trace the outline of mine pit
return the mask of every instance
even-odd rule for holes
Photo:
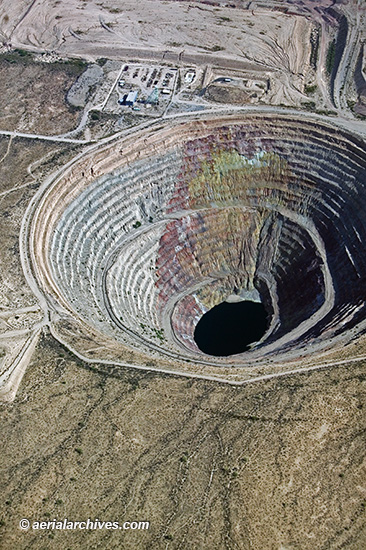
[[[216,306],[203,315],[197,324],[194,333],[194,339],[199,349],[208,355],[219,356],[229,356],[250,350],[250,344],[259,341],[265,333],[268,326],[267,316],[263,304],[257,302],[247,301],[240,301],[238,302],[224,302]]]
[[[196,362],[224,365],[241,365],[298,358],[347,343],[365,331],[366,228],[363,220],[366,206],[366,154],[361,140],[329,124],[289,116],[252,114],[218,119],[203,119],[177,124],[167,124],[96,149],[73,164],[46,189],[40,197],[32,222],[31,256],[39,287],[57,310],[116,342],[158,357],[168,356]],[[261,333],[244,344],[244,349],[216,356],[201,350],[194,336],[201,318],[237,293],[242,302],[261,302],[268,321]]]

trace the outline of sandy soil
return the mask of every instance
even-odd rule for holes
[[[296,376],[280,381],[265,382],[238,389],[216,383],[122,370],[114,377],[85,368],[51,339],[41,341],[14,403],[0,408],[3,438],[0,484],[2,495],[0,512],[3,547],[18,550],[37,548],[58,550],[99,548],[135,550],[139,549],[282,550],[360,550],[366,546],[365,518],[366,510],[365,465],[363,460],[366,398],[364,365]],[[17,527],[22,517],[32,521],[66,517],[71,520],[151,521],[149,531],[22,531]]]
[[[9,153],[0,165],[0,203],[1,207],[0,218],[0,231],[3,237],[2,241],[0,263],[0,301],[2,308],[7,309],[31,306],[36,300],[26,285],[19,259],[19,235],[21,220],[28,202],[39,186],[39,182],[27,173],[27,167],[35,158],[40,157],[52,150],[56,150],[55,146],[24,140],[16,139],[11,142]],[[2,138],[0,141],[1,151],[9,144],[9,139]],[[39,171],[34,173],[39,176]]]
[[[44,329],[13,404],[0,405],[2,440],[0,468],[0,548],[15,550],[122,549],[129,550],[360,550],[366,548],[366,499],[364,445],[366,394],[366,374],[364,361],[236,387],[214,382],[120,368],[85,365],[54,340]],[[135,55],[180,63],[186,55],[204,65],[220,59],[220,66],[259,68],[278,76],[277,102],[298,98],[309,57],[310,21],[303,17],[262,10],[253,2],[254,13],[187,2],[127,1],[121,9],[111,0],[3,0],[0,5],[0,41],[37,49],[54,49],[65,55],[79,55],[93,59],[107,55],[117,59]],[[0,254],[0,337],[0,361],[5,350],[16,358],[24,340],[38,337],[35,328],[43,314],[22,272],[19,249],[19,235],[22,218],[41,181],[79,152],[81,147],[35,140],[0,138],[0,232],[3,236]],[[75,127],[80,113],[71,112],[64,97],[76,76],[44,66],[0,65],[2,128],[57,134]],[[53,519],[150,520],[150,531],[124,532],[107,530],[22,532],[18,521],[24,517],[31,521]],[[92,136],[102,135],[102,128],[113,128],[113,120],[103,113],[90,123]],[[112,83],[107,76],[94,101],[103,101]],[[106,342],[92,342],[84,338],[92,357]],[[323,19],[311,0],[304,0],[304,14],[308,7],[319,21]],[[353,356],[366,352],[359,342],[353,343]],[[330,5],[332,0],[323,0],[316,7]]]
[[[184,50],[194,52],[219,52],[237,58],[253,61],[282,70],[296,72],[302,69],[307,57],[310,23],[303,17],[291,16],[258,8],[254,17],[250,10],[233,10],[229,8],[220,8],[194,3],[190,4],[171,1],[159,2],[152,0],[137,3],[129,0],[119,7],[112,1],[98,2],[94,0],[83,2],[75,0],[66,0],[61,3],[42,0],[16,3],[6,0],[0,5],[0,17],[2,32],[8,41],[80,55],[95,55],[95,46],[118,49],[118,47]]]
[[[66,93],[84,68],[73,65],[61,64],[36,63],[26,57],[22,58],[15,53],[8,54],[0,55],[0,78],[2,85],[2,91],[0,101],[1,108],[0,125],[0,130],[13,130],[50,135],[73,129],[77,124],[80,114],[76,109],[72,109],[66,100]]]

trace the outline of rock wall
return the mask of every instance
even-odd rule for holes
[[[270,318],[270,326],[263,338],[248,352],[230,357],[230,363],[245,364],[254,359],[268,361],[268,357],[285,358],[287,353],[303,355],[305,346],[319,349],[346,341],[365,330],[366,262],[365,246],[366,156],[363,141],[330,126],[281,116],[254,115],[216,120],[203,120],[147,131],[134,141],[113,144],[85,158],[72,168],[49,189],[39,208],[34,225],[37,247],[34,254],[41,284],[67,311],[115,340],[142,349],[223,364],[226,359],[207,357],[198,349],[193,338],[195,326],[206,311],[234,294],[243,300],[252,295],[262,301]],[[46,213],[51,200],[55,206],[52,214]]]

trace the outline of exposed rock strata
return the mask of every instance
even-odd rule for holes
[[[340,334],[345,342],[364,330],[366,257],[363,248],[366,241],[365,216],[366,197],[365,178],[366,153],[362,142],[329,126],[282,117],[252,115],[244,117],[186,123],[146,132],[137,139],[115,143],[85,158],[66,172],[44,195],[34,219],[33,256],[41,286],[67,311],[107,336],[127,345],[193,359],[206,359],[193,340],[194,328],[204,312],[232,295],[258,294],[271,316],[270,328],[263,338],[250,352],[230,357],[232,364],[245,364],[256,359],[286,360],[288,351],[304,354],[306,349],[319,349],[332,345],[332,338]],[[221,364],[224,359],[207,357]]]

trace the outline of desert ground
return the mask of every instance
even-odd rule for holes
[[[0,5],[0,313],[0,382],[1,450],[0,549],[24,549],[361,550],[366,547],[365,423],[366,355],[363,247],[366,119],[365,7],[361,1],[325,2],[202,2],[146,0],[142,2],[5,0]],[[228,295],[222,264],[230,271],[237,241],[229,247],[221,236],[239,231],[242,218],[234,210],[240,202],[249,213],[246,243],[261,242],[260,262],[265,265],[267,227],[287,230],[267,245],[280,267],[272,269],[274,302],[268,351],[262,357],[261,348],[219,359],[201,354],[192,340],[192,320]],[[71,521],[148,522],[148,528],[33,529],[33,522]],[[311,307],[299,318],[285,290],[296,279]],[[242,296],[255,295],[252,260],[241,261]],[[238,150],[245,140],[254,148],[238,157],[217,153],[217,144],[235,143]],[[236,194],[235,170],[240,170],[255,189]],[[111,177],[126,179],[126,193],[118,195],[107,187]],[[199,171],[203,174],[220,172],[219,185],[206,188]],[[326,211],[341,247],[320,231],[327,222]],[[284,307],[295,319],[282,334]],[[305,266],[290,266],[295,255],[309,259]],[[207,271],[198,261],[199,253],[214,264]],[[320,290],[308,295],[307,280],[316,281]],[[256,226],[251,216],[259,203],[260,218]],[[205,231],[207,249],[194,238]],[[266,157],[252,151],[273,147]],[[20,528],[22,518],[30,521],[30,529]],[[189,143],[199,143],[192,154]]]

